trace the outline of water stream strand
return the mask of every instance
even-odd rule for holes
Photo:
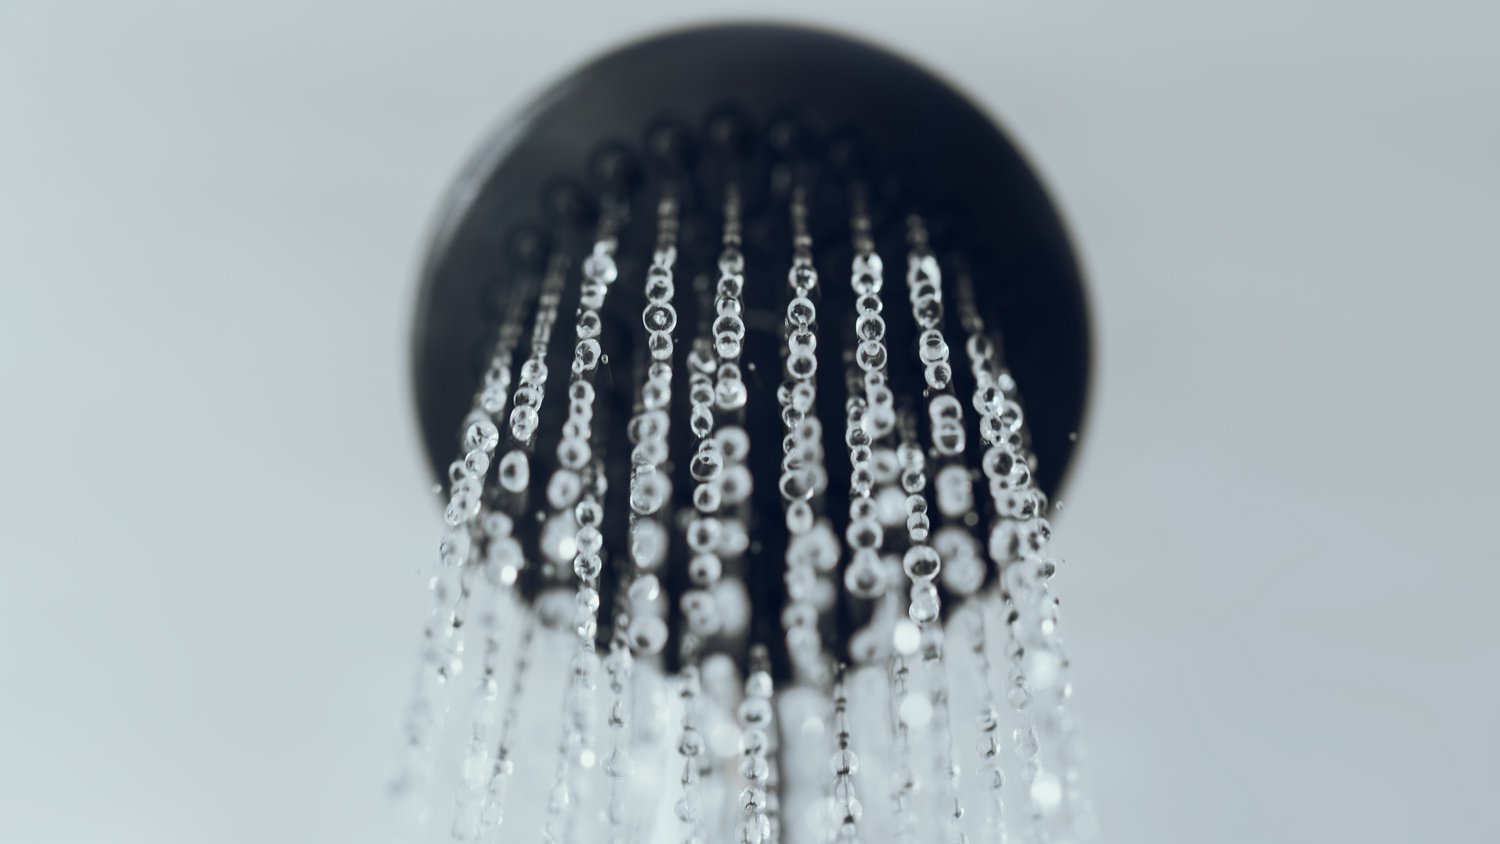
[[[642,320],[647,332],[650,361],[637,395],[635,412],[626,430],[633,447],[629,488],[630,520],[630,553],[633,569],[626,602],[628,607],[627,640],[637,656],[650,657],[660,653],[668,640],[659,577],[655,573],[666,559],[671,535],[660,514],[672,499],[669,444],[674,348],[673,332],[679,320],[674,303],[674,269],[677,255],[678,205],[674,197],[664,196],[657,205],[658,234],[652,262],[647,270]]]
[[[420,836],[429,812],[427,792],[432,774],[434,746],[446,720],[449,705],[448,680],[461,668],[464,573],[473,557],[474,520],[480,514],[484,482],[499,438],[493,415],[502,413],[511,376],[512,355],[519,340],[524,310],[530,303],[531,285],[526,285],[508,306],[482,384],[463,423],[463,455],[449,466],[450,496],[443,515],[448,526],[439,545],[437,570],[428,584],[434,598],[424,627],[420,661],[405,719],[406,760],[391,788],[392,797],[404,808],[396,823],[398,837]]]
[[[857,346],[849,369],[850,397],[846,403],[846,444],[850,450],[849,523],[844,536],[851,550],[851,559],[845,570],[845,586],[856,598],[873,599],[885,593],[889,575],[879,553],[886,537],[873,496],[875,473],[872,463],[875,447],[892,435],[896,420],[893,393],[888,384],[886,371],[887,355],[880,291],[883,284],[883,264],[873,245],[870,222],[862,190],[856,189],[851,225],[854,248],[850,281],[855,294],[855,331]]]
[[[627,745],[627,725],[629,721],[629,696],[625,693],[630,686],[634,668],[632,655],[623,633],[625,625],[617,624],[605,662],[612,698],[607,722],[611,732],[611,747],[602,762],[602,769],[610,781],[607,812],[611,844],[628,844],[629,809],[626,798],[633,769]]]
[[[974,679],[977,686],[979,702],[976,723],[980,736],[976,746],[979,763],[978,771],[985,785],[988,797],[985,816],[985,844],[1006,844],[1007,837],[1004,796],[1005,775],[1003,770],[1002,745],[999,734],[1000,714],[996,705],[990,677],[992,670],[988,654],[987,633],[984,608],[976,602],[965,607],[963,622],[977,666]]]
[[[767,822],[765,831],[764,844],[778,844],[782,839],[782,813],[783,799],[779,757],[781,725],[779,721],[775,721],[765,730],[766,742],[764,755],[767,763],[766,786],[767,797],[764,813]],[[776,699],[772,698],[773,719],[774,718]]]
[[[687,829],[686,844],[703,844],[703,799],[699,782],[706,744],[697,722],[698,699],[701,695],[700,648],[702,640],[718,632],[721,620],[713,594],[697,584],[716,580],[723,563],[717,553],[721,524],[711,513],[718,508],[712,493],[712,481],[722,470],[722,460],[714,440],[716,353],[714,348],[711,298],[706,274],[694,278],[694,290],[697,295],[698,324],[687,359],[689,412],[689,429],[695,444],[688,468],[693,482],[693,509],[686,519],[686,542],[690,552],[689,575],[693,585],[681,595],[677,609],[684,628],[677,647],[681,664],[676,683],[682,704],[681,728],[675,750],[682,760],[681,795],[674,805],[674,814]]]
[[[480,617],[484,646],[482,673],[475,688],[469,739],[454,800],[454,817],[451,833],[456,841],[476,841],[480,835],[489,779],[491,737],[499,691],[498,675],[502,638],[514,608],[510,590],[515,578],[504,576],[504,564],[493,564],[510,532],[511,520],[503,514],[489,511],[484,505],[479,515],[480,534],[487,538],[487,561],[481,586],[489,585],[489,599],[481,604]],[[492,427],[471,427],[465,438],[479,447],[464,455],[463,466],[479,483],[474,494],[482,499],[483,484],[500,439],[497,423],[503,420],[509,395],[513,352],[520,339],[522,324],[518,315],[504,320],[494,355],[475,400],[476,407],[490,417]],[[523,296],[512,301],[511,308],[524,307],[529,301]]]
[[[695,510],[687,524],[686,540],[691,553],[688,572],[693,587],[682,596],[682,608],[690,633],[704,639],[721,632],[724,621],[714,590],[723,576],[725,556],[742,552],[749,539],[742,504],[749,496],[750,473],[743,465],[750,443],[742,427],[726,425],[715,434],[715,410],[728,421],[745,408],[747,393],[739,363],[745,337],[743,317],[744,256],[741,250],[738,189],[731,183],[726,191],[722,247],[718,260],[719,277],[714,300],[715,315],[709,328],[711,343],[700,336],[690,356],[691,428],[698,441],[688,467],[694,482],[692,499]],[[726,487],[735,489],[733,507],[725,498]],[[739,480],[728,484],[731,473]]]
[[[532,648],[538,623],[534,615],[529,614],[524,617],[524,626],[510,673],[511,681],[499,727],[499,737],[481,816],[479,839],[489,844],[498,844],[500,830],[505,818],[505,803],[514,770],[513,750],[521,704],[521,697],[530,666]]]
[[[894,395],[887,382],[886,326],[882,315],[883,262],[876,252],[864,189],[858,185],[853,192],[851,285],[856,297],[855,332],[857,345],[849,369],[850,389],[846,409],[846,438],[851,460],[849,523],[845,538],[853,552],[845,573],[845,586],[854,597],[870,599],[885,596],[893,576],[879,554],[886,537],[872,493],[876,477],[872,463],[875,446],[890,438],[897,424]],[[925,616],[925,603],[919,615],[913,603],[907,610],[913,621],[898,622],[893,631],[890,673],[892,728],[897,757],[891,769],[897,841],[913,841],[917,824],[914,802],[917,782],[912,763],[911,732],[918,715],[916,701],[927,704],[925,697],[908,694],[909,669],[905,658],[916,651],[920,629],[914,619]],[[918,466],[904,466],[901,479],[909,494],[918,499],[926,481]],[[920,458],[920,449],[897,450]]]
[[[1077,730],[1066,704],[1072,690],[1067,678],[1069,660],[1057,630],[1057,604],[1047,585],[1056,567],[1045,552],[1052,532],[1044,516],[1048,503],[1032,479],[1034,457],[1026,447],[1024,415],[1016,398],[1016,381],[1000,364],[995,344],[988,338],[973,299],[972,278],[961,272],[958,283],[960,320],[968,334],[966,345],[976,385],[974,403],[981,413],[981,436],[987,447],[981,462],[995,507],[989,538],[989,554],[1002,569],[1002,593],[1007,614],[1009,670],[1007,698],[1022,720],[1014,735],[1013,747],[1020,764],[1030,823],[1026,835],[1034,840],[1043,838],[1051,827],[1065,827],[1082,839],[1093,836],[1095,825],[1091,806],[1081,784]],[[1045,765],[1043,750],[1055,759],[1062,775]]]
[[[972,480],[962,456],[966,439],[961,402],[953,395],[949,347],[942,333],[943,316],[942,281],[938,262],[929,247],[925,226],[920,215],[908,218],[908,269],[906,280],[913,321],[920,330],[917,346],[927,388],[930,447],[935,468],[929,479],[939,512],[946,520],[957,520],[973,510]],[[922,658],[932,705],[938,780],[944,784],[950,822],[950,839],[956,844],[967,844],[960,824],[964,810],[959,794],[959,767],[954,759],[948,681],[944,658],[944,636],[935,581],[944,566],[940,551],[914,539],[903,560],[903,568],[912,582],[912,618],[922,629]],[[925,514],[926,498],[919,501],[909,500],[909,516],[919,507]],[[909,438],[902,445],[914,445]]]
[[[769,756],[771,744],[770,734],[774,727],[773,685],[768,654],[763,646],[756,646],[751,652],[750,667],[744,686],[744,696],[738,709],[742,743],[742,752],[739,772],[746,784],[739,797],[741,818],[736,830],[738,844],[765,844],[770,840],[771,826],[768,815],[770,774]]]
[[[911,731],[908,714],[913,707],[906,705],[908,694],[909,669],[900,648],[892,650],[887,675],[887,688],[894,758],[890,767],[895,828],[893,837],[895,841],[907,844],[915,841],[917,821],[914,803],[917,786],[912,760]],[[896,600],[894,593],[887,600]]]
[[[501,492],[496,512],[502,515],[495,519],[488,549],[489,564],[505,584],[514,584],[526,562],[520,543],[513,535],[514,521],[527,515],[531,483],[530,462],[534,449],[549,373],[546,358],[556,320],[560,299],[573,261],[565,252],[560,252],[551,259],[543,281],[532,326],[529,355],[520,368],[519,384],[514,393],[508,423],[504,425],[504,449],[496,473]]]
[[[857,796],[854,779],[859,769],[859,759],[851,747],[851,737],[845,679],[845,666],[839,665],[833,689],[834,715],[833,719],[836,747],[830,761],[830,766],[835,778],[833,793],[835,811],[837,840],[846,844],[856,844],[859,840],[859,823],[863,814],[862,805]]]
[[[781,616],[790,658],[802,682],[820,686],[827,681],[828,667],[819,629],[818,594],[826,590],[828,574],[837,565],[839,553],[838,538],[828,518],[821,516],[822,494],[828,481],[823,452],[823,427],[816,414],[817,318],[818,273],[814,267],[805,188],[799,187],[792,194],[793,261],[788,277],[791,295],[784,324],[784,366],[787,377],[778,390],[778,402],[786,431],[779,488],[785,507],[785,520],[789,538],[785,552],[787,604]]]
[[[566,838],[560,822],[574,828],[578,808],[582,803],[583,775],[597,766],[592,717],[600,663],[596,643],[600,599],[598,588],[604,553],[602,533],[604,478],[601,456],[592,446],[591,428],[595,392],[592,381],[600,364],[605,362],[599,339],[603,324],[600,315],[609,289],[619,276],[614,256],[617,245],[614,214],[605,211],[594,247],[583,263],[579,304],[575,322],[575,343],[568,391],[569,409],[556,450],[557,472],[575,472],[581,476],[581,494],[574,508],[573,571],[577,581],[572,625],[578,644],[570,663],[571,683],[564,696],[564,733],[544,837],[545,844],[557,844]]]
[[[690,830],[684,844],[704,844],[701,828],[702,802],[698,787],[700,758],[706,751],[706,743],[703,735],[696,726],[698,699],[701,694],[698,666],[688,664],[681,671],[679,692],[682,704],[681,730],[677,745],[677,751],[682,760],[681,779],[682,793],[674,808],[676,816]]]
[[[509,619],[514,611],[508,586],[489,582],[487,577],[481,581],[481,588],[489,586],[489,597],[480,610],[480,621],[484,644],[481,675],[475,685],[469,739],[463,758],[459,784],[454,795],[454,816],[450,834],[456,841],[471,842],[477,840],[481,832],[483,812],[492,765],[491,752],[493,729],[499,697],[499,677],[502,640]]]

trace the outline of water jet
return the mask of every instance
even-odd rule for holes
[[[439,216],[419,293],[414,335],[416,400],[427,453],[444,487],[446,527],[407,734],[411,754],[396,787],[421,830],[435,753],[475,613],[483,654],[451,833],[461,841],[535,833],[545,841],[801,841],[995,838],[1006,824],[1025,833],[1086,834],[1091,822],[1076,763],[1065,652],[1057,634],[1048,512],[1064,478],[1084,413],[1090,338],[1081,278],[1059,215],[1029,165],[996,125],[952,86],[897,55],[829,32],[759,24],[688,29],[630,45],[580,68],[502,126],[464,169]],[[548,725],[558,742],[546,758],[519,758],[520,705],[526,670],[540,660],[567,665]],[[505,808],[509,790],[548,779],[536,830],[518,833]],[[1023,785],[1018,811],[1003,804],[1007,764]],[[1012,759],[1000,753],[1001,724],[1011,724]]]

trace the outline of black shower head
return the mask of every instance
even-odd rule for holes
[[[398,784],[420,826],[448,694],[475,631],[484,642],[452,832],[460,841],[532,835],[551,840],[910,841],[923,829],[966,841],[964,802],[984,801],[984,835],[1002,834],[1001,704],[1012,709],[1025,838],[1056,840],[1090,828],[1068,713],[1068,657],[1058,636],[1048,511],[1071,457],[1085,402],[1090,346],[1082,285],[1061,223],[1033,173],[993,123],[948,85],[894,55],[833,34],[777,26],[718,26],[663,35],[600,58],[553,87],[491,139],[464,173],[444,209],[424,274],[415,329],[416,393],[428,452],[449,493],[406,740],[414,752]],[[855,749],[890,776],[891,798],[860,803]],[[519,749],[532,717],[561,737],[555,757]],[[961,788],[955,735],[973,738],[978,788]],[[505,651],[513,660],[497,744],[489,744]],[[508,649],[502,629],[513,619],[521,629]],[[989,629],[1006,638],[992,661]],[[957,701],[980,718],[953,718]]]
[[[746,336],[733,358],[750,396],[735,418],[754,444],[748,468],[755,478],[746,559],[737,565],[755,617],[724,649],[745,655],[747,642],[768,643],[779,675],[786,666],[779,635],[789,582],[781,562],[790,541],[776,482],[792,423],[777,409],[789,328],[787,272],[793,261],[793,198],[812,267],[834,280],[862,248],[900,256],[919,238],[949,281],[923,279],[981,318],[1024,402],[1034,488],[1052,497],[1063,480],[1083,413],[1089,366],[1089,336],[1082,284],[1063,226],[1034,173],[993,122],[945,82],[893,54],[841,36],[798,28],[757,25],[700,28],[656,37],[602,57],[554,86],[494,135],[467,167],[444,208],[423,277],[415,328],[416,393],[428,455],[441,476],[456,458],[479,383],[505,326],[514,345],[546,276],[576,275],[595,241],[609,244],[614,293],[589,308],[604,363],[589,387],[594,473],[610,487],[599,528],[615,557],[600,575],[601,618],[613,619],[629,582],[631,447],[625,435],[647,367],[644,280],[659,244],[661,200],[668,199],[679,293],[673,319],[687,348],[695,325],[707,343],[729,210],[743,267],[732,306]],[[851,477],[843,417],[856,392],[856,293],[835,280],[818,285],[817,396],[829,476]],[[879,367],[908,417],[917,418],[928,393],[917,343],[925,328],[955,336],[971,329],[954,307],[943,317],[940,302],[936,324],[924,326],[903,307],[887,308],[881,328],[890,358]],[[689,374],[679,351],[669,451],[677,468],[667,528],[684,537],[697,502],[685,467],[696,443],[688,421]],[[522,454],[540,489],[561,464],[552,458],[568,417],[567,378],[559,373],[536,396],[542,415]],[[712,577],[689,574],[688,541],[677,543],[661,578],[667,605],[676,606]],[[847,653],[849,634],[869,623],[871,604],[849,599],[823,621],[835,653]],[[530,561],[547,557],[542,540],[546,514],[530,505],[505,504]],[[551,563],[520,574],[520,588],[532,601],[550,588],[563,596],[572,572],[555,552]],[[580,302],[577,284],[558,285],[563,329],[552,333],[546,361],[572,360],[576,333],[566,321]],[[849,487],[826,483],[817,505],[831,536],[846,534]],[[969,414],[966,464],[978,478],[982,437],[978,412]],[[978,535],[978,503],[966,523],[949,512],[945,520]],[[954,364],[952,393],[974,383]]]
[[[438,475],[460,451],[456,438],[501,311],[519,279],[539,271],[556,239],[589,237],[605,195],[648,208],[653,189],[675,182],[683,199],[683,252],[715,250],[718,198],[727,174],[739,169],[746,194],[747,252],[760,247],[756,233],[783,222],[784,209],[773,202],[799,177],[814,181],[810,219],[820,256],[848,250],[846,188],[856,178],[870,185],[878,241],[901,242],[902,214],[918,210],[927,217],[935,248],[973,273],[976,306],[1003,338],[1004,359],[1022,386],[1039,486],[1053,497],[1062,483],[1084,414],[1090,363],[1088,319],[1080,273],[1059,215],[1032,169],[994,121],[948,83],[897,54],[840,35],[787,25],[726,25],[689,29],[650,38],[599,57],[545,91],[489,138],[463,171],[440,213],[423,275],[414,328],[415,390],[427,452]],[[768,319],[748,323],[780,327],[780,307],[763,309]],[[636,304],[621,296],[614,302],[623,313]],[[755,315],[754,287],[746,304]]]

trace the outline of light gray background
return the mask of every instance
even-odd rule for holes
[[[1102,820],[1117,842],[1492,841],[1500,759],[1496,642],[1496,310],[1500,305],[1500,69],[1491,4],[1331,2],[942,3],[708,3],[6,2],[0,5],[0,765],[0,840],[8,842],[375,841],[423,604],[422,581],[439,526],[412,419],[405,354],[415,272],[429,218],[450,177],[492,122],[558,73],[621,38],[673,24],[756,11],[824,22],[903,48],[959,82],[996,112],[1033,157],[1070,220],[1090,278],[1100,347],[1093,411],[1058,535],[1070,563],[1060,582]]]

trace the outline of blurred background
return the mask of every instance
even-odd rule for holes
[[[1133,3],[453,2],[64,3],[3,0],[0,20],[0,840],[11,842],[352,842],[379,837],[440,520],[415,425],[406,356],[415,277],[433,210],[460,164],[502,114],[597,50],[664,27],[749,14],[821,23],[904,51],[957,82],[993,112],[1030,156],[1068,218],[1090,282],[1099,350],[1092,410],[1057,531],[1067,565],[1058,579],[1099,811],[1110,841],[1492,841],[1489,801],[1500,787],[1500,681],[1496,507],[1500,270],[1500,66],[1493,4],[1269,0],[1238,6],[1157,0]]]

